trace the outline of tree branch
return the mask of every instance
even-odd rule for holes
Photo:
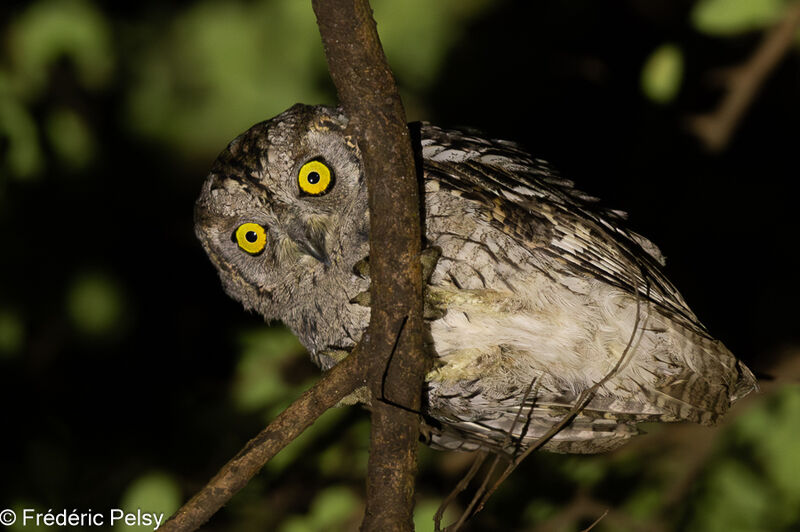
[[[323,413],[361,385],[368,383],[372,394],[372,428],[364,530],[412,530],[414,483],[422,386],[429,365],[422,348],[422,293],[420,195],[409,131],[396,85],[380,44],[368,0],[313,0],[330,70],[346,115],[351,119],[346,132],[357,139],[367,178],[370,219],[371,320],[367,331],[351,355],[330,370],[221,469],[210,482],[160,528],[168,532],[196,530],[249,481],[276,454],[297,437]]]
[[[782,20],[767,33],[755,53],[742,65],[732,70],[725,76],[726,94],[715,111],[691,117],[689,123],[690,130],[712,151],[721,151],[726,147],[738,124],[760,89],[769,74],[780,61],[795,41],[795,36],[800,23],[800,1],[789,5]]]
[[[271,423],[255,437],[209,481],[207,485],[174,514],[159,530],[166,532],[191,531],[200,527],[235,494],[242,489],[257,472],[274,456],[297,437],[328,409],[336,405],[343,397],[365,384],[367,357],[359,345],[345,359],[323,375],[319,381],[286,409]]]
[[[372,397],[372,423],[366,509],[362,530],[412,530],[413,492],[419,429],[418,414],[428,362],[422,347],[422,275],[420,259],[422,236],[420,217],[419,186],[406,118],[393,75],[385,58],[368,0],[312,0],[324,46],[330,73],[345,113],[349,118],[348,133],[355,135],[361,152],[367,181],[370,218],[371,321],[365,337],[365,346],[370,353],[369,383]]]

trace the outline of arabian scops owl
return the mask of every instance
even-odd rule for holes
[[[705,329],[661,270],[664,260],[655,244],[624,227],[624,213],[606,209],[513,143],[416,123],[423,170],[426,247],[442,252],[429,275],[426,297],[439,303],[440,311],[428,321],[436,365],[427,376],[424,416],[431,428],[431,444],[438,448],[514,452],[535,441],[563,417],[580,393],[605,377],[625,357],[578,417],[544,447],[559,452],[589,453],[613,449],[637,433],[636,422],[689,420],[710,425],[734,402],[757,387],[753,374]],[[367,189],[358,147],[344,132],[348,118],[337,108],[297,105],[273,119],[257,124],[230,143],[217,159],[196,204],[196,231],[228,294],[270,320],[280,320],[293,330],[322,370],[330,368],[352,348],[368,325],[370,310],[358,296],[369,292],[369,276],[360,268],[368,254]]]

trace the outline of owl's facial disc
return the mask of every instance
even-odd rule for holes
[[[366,190],[357,145],[342,132],[346,121],[339,110],[299,106],[276,118],[257,124],[231,142],[217,159],[206,181],[196,209],[196,231],[207,253],[218,269],[226,290],[248,308],[255,308],[268,319],[287,319],[287,310],[304,313],[305,324],[318,319],[318,310],[303,295],[320,288],[337,295],[336,303],[346,308],[355,288],[344,289],[351,280],[352,265],[368,254],[366,202]]]

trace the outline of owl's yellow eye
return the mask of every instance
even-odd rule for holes
[[[333,185],[333,175],[329,167],[320,161],[316,160],[312,160],[304,164],[300,169],[298,179],[300,190],[305,193],[311,195],[321,195],[327,193]]]
[[[236,242],[241,249],[251,254],[257,254],[262,252],[266,245],[266,230],[260,225],[253,223],[244,223],[237,228],[234,235]]]

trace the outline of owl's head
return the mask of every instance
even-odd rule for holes
[[[326,332],[326,320],[335,322],[339,319],[331,313],[346,311],[351,298],[365,287],[352,272],[353,265],[368,254],[368,225],[366,189],[358,148],[344,132],[347,121],[339,109],[314,106],[296,105],[280,115],[254,126],[231,142],[218,158],[204,184],[195,208],[195,231],[209,257],[216,266],[228,294],[265,317],[284,321],[312,351],[334,341]]]

